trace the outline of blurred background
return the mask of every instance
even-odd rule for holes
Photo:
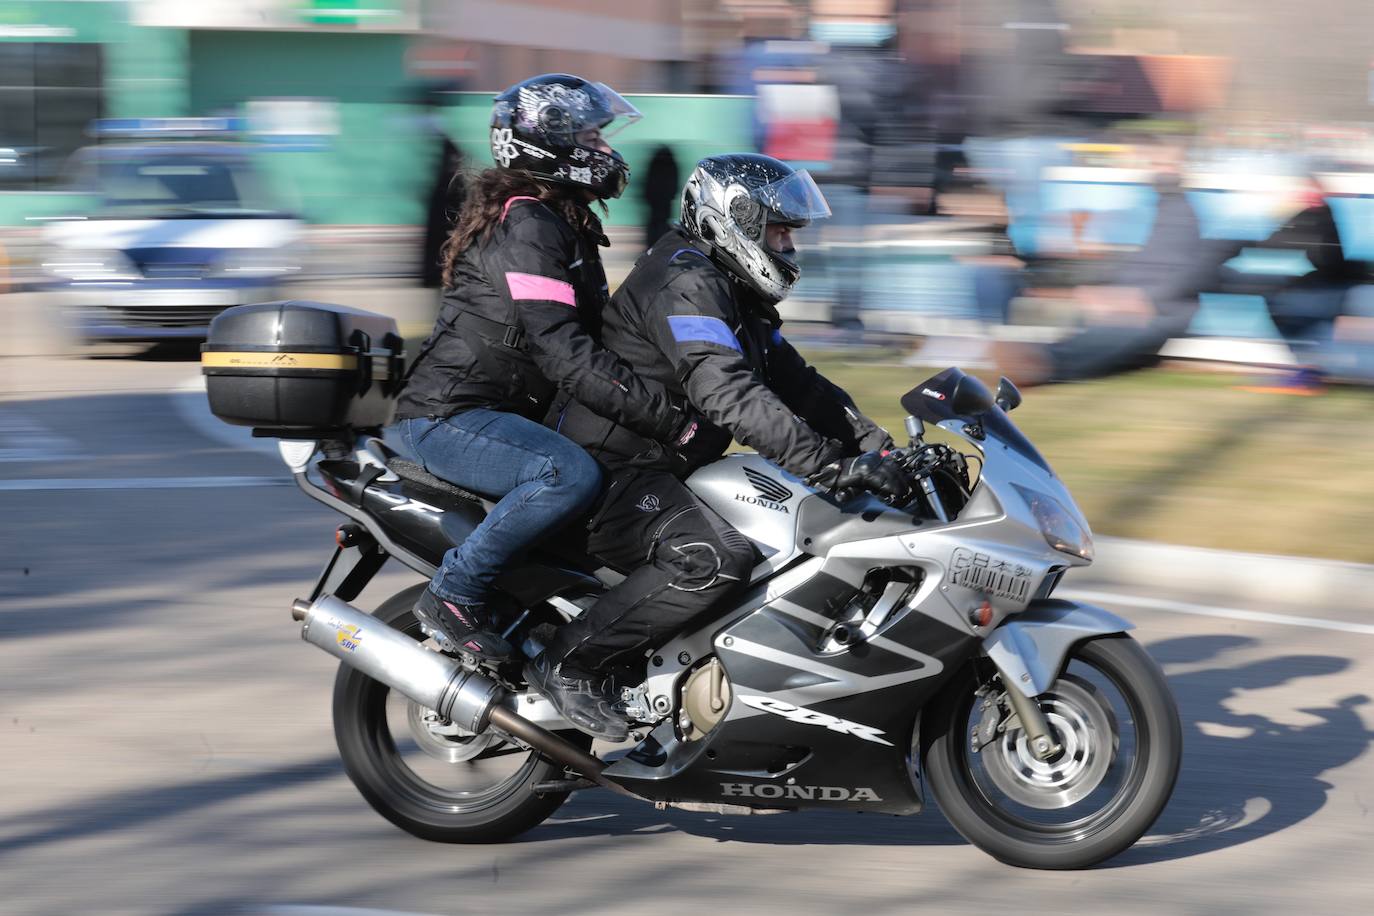
[[[1277,444],[1247,433],[1212,482],[1174,474],[1164,501],[1156,478],[1101,460],[1100,410],[1150,412],[1166,395],[1157,386],[1185,376],[1190,396],[1216,403],[1189,420],[1168,411],[1138,430],[1133,448],[1181,461],[1227,416],[1247,427],[1271,415],[1324,431],[1338,405],[1360,413],[1374,372],[1374,108],[1374,7],[1354,0],[1318,0],[1314,6],[1088,0],[657,0],[629,5],[600,0],[249,0],[242,2],[0,0],[0,350],[8,357],[193,357],[212,316],[234,304],[289,296],[341,302],[394,314],[409,340],[427,334],[437,300],[437,256],[471,173],[490,164],[485,130],[492,93],[535,72],[568,71],[607,82],[631,97],[645,117],[616,140],[634,170],[630,189],[609,207],[611,283],[676,216],[679,185],[701,155],[755,149],[812,170],[835,215],[801,234],[805,276],[783,309],[794,338],[880,415],[917,369],[955,363],[1029,385],[1108,379],[1035,398],[1023,422],[1067,449],[1066,474],[1083,476],[1089,513],[1109,532],[1363,559],[1372,548],[1270,530],[1253,518],[1219,531],[1195,523],[1196,492],[1252,488]],[[1108,497],[1124,485],[1150,487],[1149,512],[1122,513]],[[1367,499],[1317,507],[1361,531]],[[1079,404],[1070,422],[1059,402],[1101,392],[1102,410]],[[1282,517],[1313,504],[1314,493],[1280,501]],[[1343,492],[1368,497],[1371,485],[1352,473]],[[1327,406],[1292,407],[1291,395],[1321,395]],[[1321,477],[1295,484],[1331,490],[1334,481]],[[912,371],[862,374],[876,363]],[[1334,447],[1303,435],[1304,448]]]
[[[658,912],[909,912],[921,893],[949,912],[985,912],[1013,897],[1025,913],[1110,908],[1115,912],[1350,912],[1370,897],[1368,791],[1374,772],[1369,640],[1374,628],[1374,430],[1374,3],[1360,0],[348,0],[0,0],[0,786],[0,895],[5,913],[326,913],[361,906],[429,912],[643,913],[646,891]],[[968,849],[934,811],[912,821],[813,814],[727,820],[644,808],[586,792],[518,845],[455,848],[417,842],[376,818],[340,772],[329,724],[330,659],[300,646],[286,613],[332,552],[338,517],[293,492],[273,445],[210,416],[197,357],[209,320],[230,305],[292,296],[351,305],[394,316],[415,353],[438,305],[436,257],[471,171],[486,167],[490,97],[515,81],[554,70],[608,82],[645,115],[614,140],[634,168],[629,190],[609,207],[607,267],[613,286],[676,214],[678,190],[699,156],[756,149],[810,169],[835,216],[798,234],[804,276],[783,307],[788,337],[889,430],[902,430],[899,396],[944,365],[1013,378],[1027,394],[1014,416],[1071,489],[1097,534],[1098,561],[1066,583],[1067,594],[1125,613],[1168,676],[1183,711],[1188,752],[1176,796],[1148,839],[1107,868],[1077,874],[1015,873]],[[364,609],[419,579],[390,567],[358,600]]]

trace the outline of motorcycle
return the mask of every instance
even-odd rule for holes
[[[1133,845],[1153,823],[1172,793],[1181,755],[1180,719],[1160,669],[1129,635],[1132,623],[1100,608],[1053,597],[1066,571],[1093,561],[1091,530],[1063,483],[1008,416],[1022,398],[1005,378],[994,395],[979,380],[951,367],[903,396],[910,443],[890,455],[911,476],[916,496],[908,506],[890,506],[865,493],[823,493],[754,454],[731,454],[693,473],[689,488],[755,543],[760,560],[746,588],[707,620],[648,653],[642,668],[614,674],[633,747],[614,759],[593,755],[591,741],[521,680],[519,663],[496,668],[440,653],[410,613],[422,584],[400,592],[370,615],[349,604],[390,557],[429,578],[446,551],[473,530],[491,503],[431,475],[390,450],[379,436],[344,432],[325,439],[282,439],[279,449],[303,492],[347,517],[313,593],[291,606],[304,639],[341,660],[333,695],[334,730],[347,775],[376,812],[417,837],[444,842],[485,843],[507,840],[541,823],[576,790],[600,788],[662,807],[742,815],[824,808],[906,815],[922,811],[925,785],[958,833],[1005,864],[1064,870],[1094,865]],[[503,636],[532,657],[552,628],[584,612],[622,574],[552,544],[545,544],[501,577]]]

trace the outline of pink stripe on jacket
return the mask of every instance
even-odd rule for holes
[[[555,279],[531,274],[508,271],[505,275],[513,300],[548,300],[562,303],[575,308],[576,304],[574,289],[570,283]]]

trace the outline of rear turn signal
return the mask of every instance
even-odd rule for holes
[[[344,548],[355,546],[361,539],[364,533],[360,526],[353,524],[346,524],[339,527],[336,531],[336,543],[339,547]]]

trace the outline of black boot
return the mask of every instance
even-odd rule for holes
[[[500,662],[508,660],[512,654],[512,648],[505,639],[491,631],[486,609],[479,605],[465,605],[443,599],[426,587],[412,610],[423,632],[437,642],[441,650],[448,653],[465,653],[476,657],[479,661]]]
[[[606,679],[563,670],[562,664],[552,661],[548,652],[544,652],[525,666],[524,677],[528,684],[549,700],[570,723],[588,734],[614,742],[624,741],[628,735],[627,722],[612,708],[617,698],[607,694]]]

